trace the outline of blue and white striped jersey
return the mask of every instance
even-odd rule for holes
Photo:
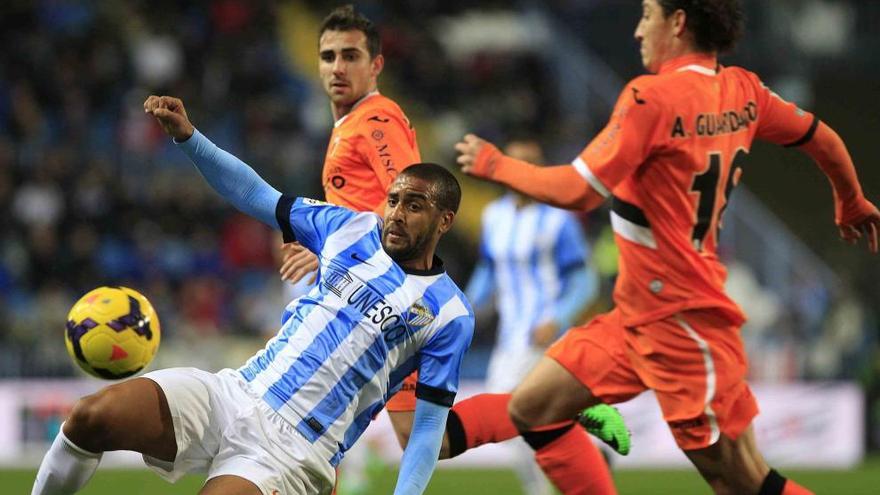
[[[311,199],[282,197],[275,211],[286,241],[296,240],[320,256],[319,281],[308,294],[293,301],[288,309],[290,314],[277,335],[239,370],[252,389],[273,409],[323,452],[335,467],[409,373],[419,370],[416,397],[450,407],[458,388],[460,364],[473,336],[474,313],[461,291],[445,273],[441,261],[435,258],[431,271],[406,270],[393,261],[381,247],[381,219],[373,213],[358,213]]]
[[[486,265],[490,272],[485,282],[494,288],[499,322],[496,348],[521,349],[531,346],[532,332],[537,325],[559,317],[560,305],[570,305],[569,300],[574,303],[574,309],[579,309],[595,295],[595,283],[581,294],[565,294],[565,283],[572,270],[585,270],[585,261],[588,255],[588,246],[582,229],[572,213],[539,203],[530,203],[518,208],[514,194],[507,194],[487,205],[482,214],[481,263]],[[472,300],[473,305],[481,305],[480,301]],[[476,292],[489,293],[477,287]],[[474,287],[468,286],[468,296]]]

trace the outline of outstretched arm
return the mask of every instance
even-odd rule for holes
[[[495,146],[472,134],[465,135],[454,147],[460,154],[457,160],[463,172],[503,184],[541,202],[564,208],[588,211],[598,207],[622,181],[636,172],[644,163],[655,149],[666,142],[668,131],[661,123],[666,111],[662,96],[644,87],[641,93],[636,86],[643,79],[637,78],[625,87],[620,95],[607,125],[569,165],[541,167],[503,155]]]
[[[599,206],[604,201],[605,196],[596,191],[571,164],[554,166],[539,166],[509,157],[503,154],[492,144],[472,134],[468,134],[454,147],[460,154],[457,160],[464,173],[503,184],[540,202],[563,208],[589,211]]]
[[[839,228],[841,237],[851,243],[855,243],[864,235],[871,253],[878,253],[878,231],[880,231],[880,213],[875,205],[866,199],[860,186],[852,159],[843,141],[837,133],[823,122],[819,122],[813,137],[801,146],[802,150],[812,157],[831,182],[835,203],[835,221]]]
[[[798,147],[812,157],[829,179],[833,189],[835,209],[835,221],[843,239],[854,244],[864,235],[871,253],[878,253],[878,231],[880,227],[880,213],[874,204],[866,199],[859,183],[852,159],[843,141],[837,133],[814,115],[799,108],[794,104],[785,100],[765,86],[755,75],[751,74],[751,78],[756,90],[759,117],[756,138],[789,147]]]
[[[411,433],[403,456],[394,495],[414,495],[423,493],[430,479],[437,462],[444,433],[449,407],[437,404],[421,399],[417,399],[414,419]]]
[[[275,209],[282,194],[264,181],[253,169],[236,157],[218,147],[193,127],[186,114],[182,101],[176,98],[165,96],[150,96],[144,103],[145,112],[154,115],[165,132],[172,138],[189,157],[211,186],[228,201],[241,211],[265,223],[275,229],[279,228],[275,215]]]

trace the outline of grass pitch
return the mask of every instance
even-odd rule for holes
[[[132,470],[100,469],[81,495],[145,495],[164,494],[171,495],[196,494],[203,483],[203,477],[189,476],[174,485],[168,484],[147,470]],[[426,495],[490,495],[495,494],[514,495],[522,493],[514,472],[505,470],[453,470],[441,469],[434,474]],[[783,470],[783,475],[791,477],[819,494],[869,495],[878,493],[880,485],[880,456],[873,456],[857,469],[847,471]],[[694,470],[619,470],[614,472],[614,478],[620,495],[657,495],[668,494],[683,495],[712,493]],[[0,475],[0,494],[26,494],[30,492],[35,474],[35,470],[1,470]],[[392,494],[397,473],[389,470],[378,478],[376,485],[369,495]]]

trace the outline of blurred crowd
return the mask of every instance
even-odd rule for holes
[[[1,6],[0,33],[5,48],[0,55],[0,219],[0,375],[17,375],[27,362],[26,372],[41,375],[69,374],[71,370],[60,341],[67,308],[79,295],[98,285],[125,284],[147,293],[161,316],[165,337],[173,342],[177,334],[205,337],[232,332],[259,333],[268,323],[257,307],[268,303],[276,317],[282,301],[265,302],[266,286],[275,281],[274,238],[266,228],[228,208],[202,181],[155,125],[142,113],[142,101],[151,93],[177,94],[186,100],[193,119],[223,146],[260,165],[261,172],[277,183],[306,186],[291,192],[314,195],[318,189],[319,149],[326,137],[311,144],[296,115],[300,82],[284,70],[275,36],[271,6],[237,1],[220,1],[181,7],[175,2],[81,2],[43,1]]]

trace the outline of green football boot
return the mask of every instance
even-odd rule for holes
[[[599,404],[583,410],[577,417],[577,421],[592,435],[600,439],[619,454],[624,456],[629,453],[631,445],[631,435],[621,415],[617,409],[606,404]]]

